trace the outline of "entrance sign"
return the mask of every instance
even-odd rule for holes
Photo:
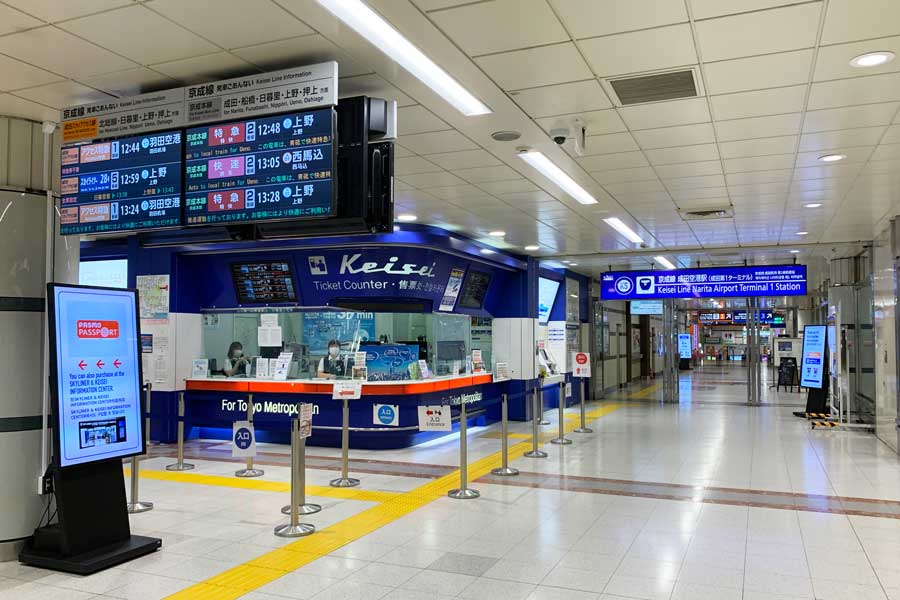
[[[233,423],[232,456],[244,458],[256,456],[256,451],[255,432],[253,424],[248,421],[237,421]]]
[[[383,426],[399,426],[399,405],[375,404],[373,407],[373,424]]]
[[[822,325],[808,325],[804,328],[800,385],[809,388],[822,388],[825,363],[826,326]]]
[[[129,289],[101,288],[48,284],[50,320],[51,366],[55,407],[53,411],[56,462],[62,467],[144,454],[140,336],[137,314],[137,292]]]
[[[600,292],[602,300],[644,300],[678,298],[727,297],[785,296],[807,295],[807,267],[803,265],[781,265],[777,266],[759,266],[645,271],[609,272],[602,274]]]
[[[692,338],[690,333],[680,333],[678,336],[678,349],[680,358],[685,359],[690,359],[692,356]]]
[[[432,406],[418,406],[418,422],[420,431],[452,431],[451,407],[446,405],[434,405]]]
[[[572,358],[571,362],[573,366],[572,371],[572,376],[578,378],[590,378],[591,374],[590,369],[590,354],[583,352],[572,353]]]

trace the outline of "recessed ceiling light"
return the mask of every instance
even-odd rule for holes
[[[406,223],[413,222],[417,220],[417,215],[406,213],[408,214],[401,214],[396,217],[397,221]]]
[[[795,233],[797,234],[795,235],[802,236],[808,235],[808,231],[799,231]]]
[[[798,254],[800,251],[796,249],[791,249],[793,250],[789,250],[789,253],[794,254]]]
[[[803,204],[804,208],[813,209],[818,208],[822,206],[822,203],[812,202],[814,203],[809,203]]]
[[[673,270],[677,268],[671,261],[664,256],[654,256],[654,260],[663,267],[670,270]]]
[[[578,266],[578,263],[571,262],[570,264],[569,262],[569,266],[571,267]]]
[[[618,218],[612,217],[604,219],[604,222],[617,231],[633,243],[640,244],[644,243],[643,239],[623,222]]]
[[[317,0],[320,4],[349,27],[365,38],[376,48],[385,54],[424,83],[466,116],[482,115],[492,113],[491,109],[484,104],[415,46],[396,29],[365,3],[360,0]]]
[[[493,230],[495,231],[490,231],[489,234],[492,237],[504,237],[506,234],[506,232],[501,230]]]
[[[509,142],[517,140],[521,137],[520,133],[516,131],[498,131],[492,133],[491,136],[495,141],[504,142]]]
[[[540,245],[526,245],[523,250],[530,251],[536,251],[540,249]]]
[[[828,163],[835,162],[845,159],[847,155],[839,154],[829,154],[818,157],[819,161]]]
[[[574,180],[541,152],[527,150],[518,154],[519,157],[551,180],[579,203],[587,205],[592,204],[597,204],[598,202],[592,195]]]
[[[563,264],[569,264],[572,262],[569,260],[562,260]]]
[[[862,54],[855,57],[849,62],[851,66],[859,68],[865,68],[879,66],[887,63],[891,61],[895,58],[895,53],[888,51],[876,51]]]
[[[482,248],[480,251],[480,253],[487,255],[492,254],[496,251],[493,250],[488,248]]]

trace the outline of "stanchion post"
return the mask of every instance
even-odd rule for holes
[[[586,379],[581,377],[580,421],[580,427],[574,430],[575,433],[593,433],[592,429],[586,426]]]
[[[448,496],[455,499],[472,499],[480,497],[480,493],[476,490],[468,488],[467,479],[467,412],[465,400],[461,400],[460,409],[460,488],[449,491]]]
[[[558,437],[551,439],[551,443],[558,445],[568,445],[573,443],[572,440],[565,438],[565,404],[566,400],[565,391],[565,381],[560,381],[558,388]]]
[[[501,397],[501,467],[492,469],[491,473],[500,476],[514,476],[519,474],[519,470],[508,466],[508,393],[503,393]]]
[[[330,486],[341,488],[353,487],[361,484],[359,479],[349,477],[349,399],[345,397],[341,399],[343,403],[342,410],[341,468],[341,476],[330,481]]]
[[[539,407],[540,409],[540,425],[549,425],[551,422],[544,417],[545,411],[543,400],[543,392],[544,380],[542,375],[539,379],[539,385],[540,391],[539,395],[540,403]]]
[[[541,411],[543,404],[542,397],[542,387],[540,384],[533,389],[532,398],[532,409],[533,413],[532,426],[533,433],[532,438],[532,450],[524,454],[525,457],[534,458],[544,458],[549,455],[538,448],[539,442],[540,430],[539,426],[541,419]],[[538,380],[542,383],[542,378]]]
[[[145,446],[149,449],[151,442],[150,436],[151,420],[151,396],[152,384],[148,381],[145,385],[145,419],[144,423],[145,431]]]
[[[292,419],[291,434],[291,501],[286,514],[290,514],[290,523],[275,527],[274,532],[276,536],[289,538],[306,536],[315,532],[315,525],[298,522],[303,507],[314,506],[318,508],[302,514],[308,514],[321,510],[321,506],[305,504],[305,438],[300,436],[300,426],[299,417]],[[284,507],[281,513],[285,513]]]
[[[244,469],[241,469],[235,472],[235,476],[243,478],[247,478],[258,477],[264,475],[264,470],[255,468],[254,465],[253,456],[248,456],[246,459],[246,464]],[[249,394],[247,402],[247,420],[252,426],[255,409],[253,398],[253,394]]]
[[[184,420],[185,412],[184,391],[180,391],[178,395],[178,412],[177,435],[177,462],[166,466],[166,470],[173,471],[180,471],[191,470],[195,468],[194,464],[184,462]]]

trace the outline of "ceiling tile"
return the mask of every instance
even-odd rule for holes
[[[56,22],[112,9],[130,4],[133,0],[80,0],[76,2],[55,0],[4,0],[5,3],[46,22]]]
[[[719,140],[724,142],[745,139],[772,137],[786,135],[791,135],[799,132],[801,123],[802,113],[790,113],[792,114],[774,115],[716,122],[716,128]]]
[[[0,35],[18,32],[43,25],[43,21],[34,17],[27,15],[12,7],[0,4]]]
[[[75,78],[126,69],[137,65],[135,63],[61,30],[49,26],[0,37],[0,52],[61,75]]]
[[[145,65],[182,59],[215,52],[218,48],[209,42],[140,5],[135,5],[68,21],[59,25],[63,29]]]
[[[818,29],[821,4],[817,2],[781,8],[753,12],[696,22],[696,29],[700,51],[704,61],[709,62],[802,49],[814,46]]]
[[[607,171],[598,171],[591,173],[595,180],[602,185],[633,181],[652,180],[658,178],[652,168],[648,167],[639,167],[637,168],[622,169]]]
[[[578,45],[595,73],[600,76],[622,75],[696,64],[697,59],[690,27],[687,23],[578,41]]]
[[[498,195],[503,194],[508,194],[520,192],[529,192],[539,190],[538,186],[523,178],[514,180],[478,183],[478,187],[489,193]]]
[[[759,156],[751,157],[726,159],[724,161],[726,173],[736,173],[750,171],[761,171],[768,170],[789,169],[793,168],[795,159],[794,154],[781,154],[779,155]]]
[[[779,154],[784,154],[793,153],[796,149],[798,136],[780,136],[782,137],[764,138],[720,143],[719,145],[723,158],[735,158]]]
[[[695,19],[704,19],[739,13],[776,7],[795,3],[797,0],[755,0],[751,3],[746,0],[690,0],[692,8],[692,14]]]
[[[402,136],[406,135],[451,129],[451,127],[421,105],[415,105],[399,108],[397,112],[397,122],[398,134]]]
[[[871,160],[874,161],[891,160],[900,159],[900,144],[892,144],[886,145],[882,144],[876,148],[874,152],[871,155]]]
[[[645,152],[652,165],[660,165],[706,161],[719,159],[719,155],[716,144],[703,144],[699,145],[660,149],[646,150]]]
[[[625,182],[605,185],[604,188],[607,192],[616,196],[639,193],[666,192],[665,188],[658,179],[635,182]]]
[[[403,136],[401,143],[406,147],[417,154],[431,154],[463,150],[476,149],[477,145],[456,130],[449,130],[447,131],[433,132]]]
[[[900,56],[900,36],[886,38],[882,38],[875,41],[866,41],[819,47],[813,81],[819,81],[846,78],[900,71],[900,61],[895,60],[879,66],[862,69],[850,65],[850,60],[859,55],[870,51],[874,49],[891,51]]]
[[[822,37],[822,44],[831,44],[858,40],[896,35],[900,34],[900,3],[893,0],[829,0]]]
[[[803,134],[801,137],[799,151],[828,150],[842,147],[863,146],[872,146],[878,144],[881,137],[886,127],[871,127],[825,132]]]
[[[584,168],[589,171],[600,171],[647,166],[649,165],[642,152],[627,152],[625,153],[609,154],[586,157],[577,159],[577,161]]]
[[[733,196],[751,195],[756,196],[766,194],[784,194],[788,192],[791,185],[789,181],[784,181],[780,182],[744,185],[728,185],[729,196]]]
[[[61,80],[61,77],[39,68],[28,65],[15,59],[0,55],[0,90],[1,91],[13,90],[47,84],[52,82]]]
[[[792,177],[792,168],[781,170],[759,171],[732,173],[727,175],[727,182],[729,187],[740,185],[790,181]]]
[[[689,201],[693,202],[699,199],[709,199],[726,197],[729,193],[724,185],[721,187],[672,189],[670,193],[673,199],[680,204]]]
[[[843,108],[808,111],[805,116],[803,127],[803,133],[884,125],[889,125],[900,108],[900,102],[871,104]]]
[[[56,122],[59,118],[59,111],[55,109],[21,98],[8,94],[0,94],[0,114],[34,120],[35,121],[51,121]]]
[[[176,87],[178,82],[174,79],[145,67],[139,67],[130,69],[81,78],[79,79],[85,84],[117,96],[127,96]]]
[[[477,183],[510,180],[515,179],[522,176],[507,165],[499,165],[497,166],[485,166],[467,169],[455,170],[454,173],[463,179],[471,183]]]
[[[70,80],[32,88],[15,92],[17,96],[59,109],[69,106],[98,102],[113,96]]]
[[[792,86],[714,96],[710,97],[714,118],[718,120],[726,120],[785,113],[801,112],[804,108],[806,85]]]
[[[551,4],[569,31],[576,39],[650,28],[687,21],[687,13],[682,3],[665,0],[631,0],[625,3],[618,0],[592,0],[588,2],[581,0],[550,0]]]
[[[401,177],[416,174],[441,171],[442,169],[438,166],[423,158],[416,156],[411,157],[397,158],[395,160],[394,172],[396,176]]]
[[[304,36],[237,48],[232,50],[234,54],[264,70],[279,70],[303,65],[307,65],[330,61],[338,62],[338,77],[348,77],[370,73],[372,69],[363,63],[354,59],[346,52],[319,34]]]
[[[596,78],[590,80],[536,88],[527,89],[510,92],[510,95],[517,104],[530,115],[535,118],[584,112],[610,108],[613,107]]]
[[[601,135],[592,135],[588,131],[584,152],[584,156],[589,156],[599,154],[604,154],[637,150],[638,146],[631,134],[626,132]]]
[[[367,95],[390,100],[396,100],[399,107],[402,107],[417,104],[414,100],[393,86],[377,75],[376,74],[344,77],[339,80],[339,93],[340,97],[349,97],[359,95]]]
[[[241,0],[152,0],[144,5],[226,49],[315,33],[312,29],[300,21],[288,12],[269,0],[256,0],[252,6],[252,18],[248,18],[246,1]]]
[[[503,90],[514,90],[589,79],[593,76],[574,44],[570,43],[559,44],[480,57],[474,60]]]
[[[720,175],[722,172],[721,162],[717,160],[708,161],[667,165],[660,165],[655,167],[656,174],[665,180],[674,178],[704,176],[709,175]]]
[[[697,123],[710,122],[710,117],[706,98],[691,98],[689,99],[677,100],[625,107],[618,109],[623,119],[630,129],[635,130],[666,127]]]
[[[704,188],[720,188],[725,186],[725,179],[723,175],[714,175],[690,177],[668,179],[663,182],[669,190],[680,190]]]
[[[900,143],[900,125],[893,125],[887,129],[881,142],[881,143],[886,144]]]
[[[712,95],[802,84],[809,80],[811,63],[813,55],[813,50],[801,50],[797,51],[704,64],[705,81],[707,93]]]
[[[432,188],[450,186],[464,184],[465,181],[446,171],[415,174],[399,177],[406,183],[420,189]]]
[[[497,0],[487,3],[476,3],[431,13],[430,17],[461,49],[471,56],[475,56],[568,41],[569,37],[545,0]],[[513,26],[510,22],[510,15],[522,15],[528,18],[516,18]]]
[[[478,200],[490,198],[490,195],[478,188],[468,184],[463,185],[459,185],[435,188],[429,189],[429,193],[440,199],[453,201],[469,199],[474,199]]]
[[[648,149],[716,142],[713,126],[709,123],[696,124],[656,129],[641,130],[633,133],[634,138],[642,148]]]
[[[448,170],[464,169],[477,167],[501,165],[501,161],[487,151],[480,149],[426,155],[428,160]]]
[[[861,104],[884,102],[900,100],[900,72],[886,74],[824,82],[812,83],[808,106],[808,110],[846,106]]]
[[[218,52],[212,54],[153,65],[153,69],[179,81],[184,84],[195,84],[240,76],[258,72],[257,68],[226,52]]]
[[[624,131],[626,128],[619,115],[616,110],[612,109],[593,111],[576,115],[582,120],[582,125],[586,128],[588,135],[610,133]],[[556,127],[570,127],[572,123],[572,116],[565,116],[563,117],[549,117],[540,119],[536,119],[536,123],[549,133],[550,130]]]

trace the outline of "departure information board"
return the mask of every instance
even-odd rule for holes
[[[290,263],[286,261],[271,261],[269,262],[231,263],[232,278],[234,283],[239,304],[284,303],[298,301]]]
[[[61,165],[60,233],[64,235],[73,234],[90,234],[180,226],[182,222],[181,192],[182,156],[182,134],[179,130],[122,138],[110,141],[62,148]]]
[[[187,225],[232,224],[246,222],[332,217],[334,209],[334,110],[329,108],[318,110],[186,129],[185,178],[185,216]]]

